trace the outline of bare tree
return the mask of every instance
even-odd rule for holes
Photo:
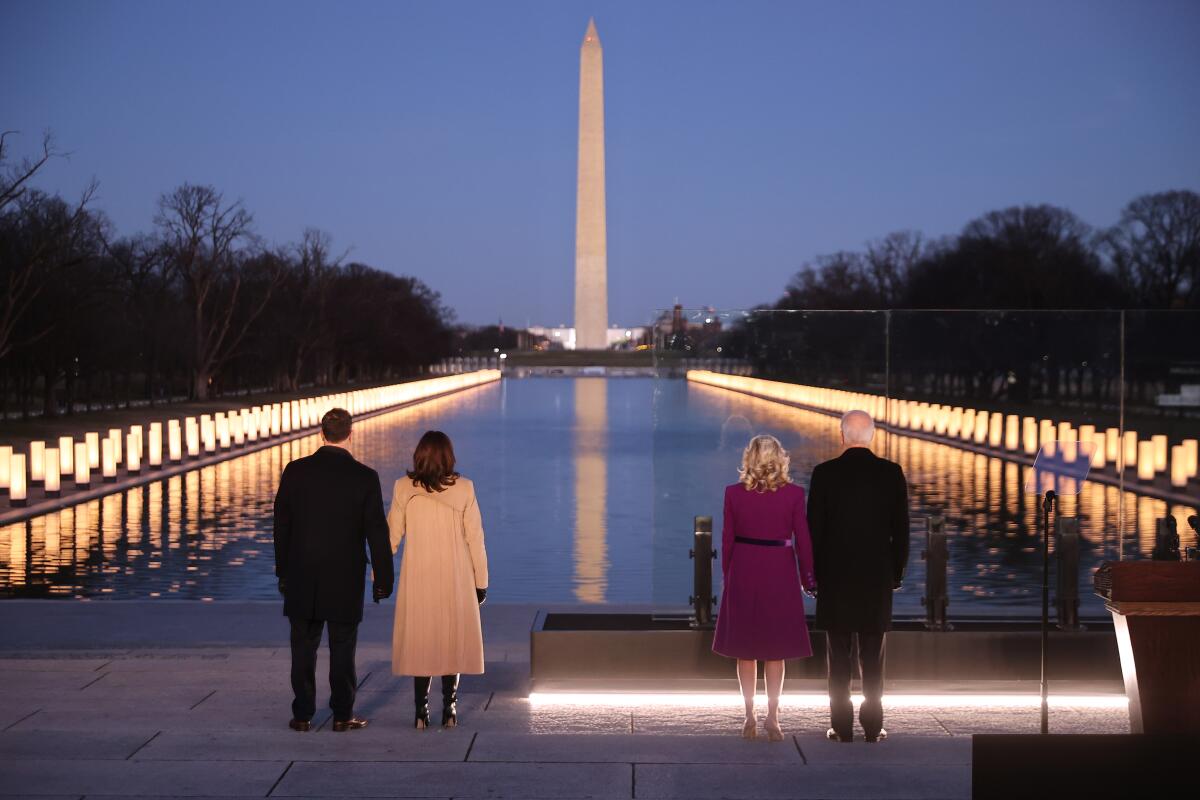
[[[185,184],[161,197],[155,223],[170,267],[180,279],[190,319],[192,342],[192,395],[200,400],[208,398],[213,377],[233,354],[268,304],[279,279],[280,269],[273,269],[268,281],[256,285],[257,297],[242,291],[246,258],[259,246],[252,230],[252,215],[238,202],[226,204],[222,195],[210,186]]]
[[[1100,235],[1100,244],[1124,287],[1136,295],[1141,304],[1155,308],[1200,307],[1200,194],[1189,191],[1169,191],[1138,196],[1124,208],[1120,222]]]
[[[134,334],[136,362],[144,372],[146,398],[153,407],[156,398],[157,382],[163,351],[169,349],[171,318],[178,315],[177,281],[165,256],[164,248],[154,238],[143,235],[114,239],[110,225],[102,229],[104,250],[113,269],[117,290],[125,305],[128,327]]]
[[[4,170],[0,177],[0,212],[5,211],[9,205],[16,202],[27,190],[31,181],[50,159],[60,154],[54,149],[52,135],[48,133],[43,134],[42,151],[37,157],[24,159],[20,163],[5,167],[8,156],[9,138],[18,131],[0,131],[0,169]]]
[[[55,269],[68,268],[79,261],[79,244],[91,222],[87,207],[97,191],[96,181],[91,182],[73,207],[35,191],[29,184],[49,160],[62,154],[54,149],[51,134],[44,134],[40,155],[7,166],[9,138],[15,131],[0,132],[0,224],[15,241],[0,260],[0,283],[3,287],[3,295],[0,299],[0,358],[5,358],[15,347],[29,345],[46,335],[52,326],[44,325],[29,333],[19,342],[14,340],[14,333]]]
[[[302,241],[296,247],[294,267],[291,271],[292,289],[295,295],[296,306],[291,327],[292,351],[291,364],[287,378],[290,390],[298,389],[302,372],[321,345],[327,329],[327,304],[330,286],[337,275],[346,254],[335,257],[331,255],[331,236],[314,228],[304,230]],[[318,374],[318,381],[325,382],[329,376]]]
[[[867,270],[873,279],[881,308],[894,308],[901,304],[911,271],[924,255],[927,246],[921,234],[914,231],[898,231],[868,243],[865,257]]]

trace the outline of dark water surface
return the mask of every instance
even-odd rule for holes
[[[774,432],[792,452],[792,476],[805,485],[812,465],[839,452],[836,419],[705,386],[646,378],[511,378],[356,423],[353,448],[358,458],[379,470],[387,501],[393,481],[403,474],[419,435],[431,427],[446,431],[454,440],[461,470],[475,481],[483,514],[492,582],[490,597],[500,602],[652,603],[682,607],[690,594],[692,517],[705,514],[719,518],[723,486],[735,480],[742,447],[752,432]],[[155,597],[209,600],[276,598],[270,528],[273,493],[284,464],[319,447],[318,437],[311,436],[0,529],[0,594],[5,596],[143,599]],[[881,437],[875,448],[900,461],[910,479],[914,538],[909,580],[896,601],[900,613],[921,614],[923,514],[944,510],[951,532],[951,614],[1034,614],[1040,606],[1040,558],[1033,524],[1035,499],[1021,491],[1025,470],[997,459],[915,439]],[[1099,614],[1103,607],[1090,594],[1090,570],[1117,553],[1117,521],[1122,498],[1117,488],[1088,483],[1079,499],[1066,501],[1064,511],[1082,516],[1084,613]],[[1136,536],[1141,549],[1151,547],[1154,518],[1169,512],[1164,502],[1124,493],[1126,537]],[[1196,511],[1175,505],[1169,511],[1182,516]]]

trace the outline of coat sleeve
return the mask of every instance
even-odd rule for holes
[[[903,580],[908,563],[910,542],[908,499],[907,484],[902,468],[896,464],[897,485],[895,492],[895,504],[892,511],[891,532],[891,551],[894,585],[899,585]]]
[[[402,481],[406,479],[402,478],[394,483],[392,500],[387,517],[387,524],[390,536],[390,546],[393,556],[397,551],[406,531],[406,499],[401,490]]]
[[[723,578],[728,579],[731,566],[735,536],[735,519],[731,489],[727,487],[725,491],[721,538],[721,565]]]
[[[364,535],[370,553],[374,585],[387,587],[389,595],[394,584],[393,552],[389,547],[389,526],[384,514],[382,495],[378,474],[371,469],[363,514]]]
[[[481,514],[473,487],[470,498],[464,512],[464,528],[475,578],[475,588],[485,589],[489,586],[488,568]]]
[[[793,509],[793,531],[794,547],[802,586],[811,592],[816,586],[812,545],[805,507],[805,494],[802,488],[797,487],[799,491],[799,495]]]
[[[277,577],[287,577],[288,556],[291,541],[293,520],[290,498],[291,480],[286,466],[281,476],[274,502],[273,511],[273,538],[275,561],[275,573]]]
[[[818,579],[826,562],[825,546],[828,542],[827,533],[827,500],[824,481],[822,477],[822,471],[819,466],[812,472],[807,501],[807,521],[813,557],[814,574]]]

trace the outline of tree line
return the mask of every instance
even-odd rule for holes
[[[211,186],[186,183],[160,196],[150,232],[122,235],[94,204],[95,183],[73,201],[35,189],[32,181],[59,152],[47,135],[37,156],[18,161],[10,158],[11,131],[0,135],[0,371],[0,411],[55,415],[95,404],[157,403],[179,398],[204,399],[243,391],[381,381],[410,375],[451,353],[453,316],[438,294],[417,278],[395,275],[334,253],[330,235],[317,229],[306,229],[298,242],[268,246],[256,232],[252,212]]]
[[[932,241],[914,231],[899,231],[870,242],[860,251],[844,251],[818,257],[795,274],[774,309],[879,309],[902,308],[975,309],[1200,309],[1200,193],[1182,190],[1141,195],[1127,204],[1115,226],[1095,230],[1068,210],[1050,205],[1023,206],[990,212],[967,223],[958,235]]]
[[[1189,191],[1169,191],[1135,197],[1112,228],[1092,229],[1068,210],[1048,205],[1016,207],[987,213],[968,223],[958,235],[934,241],[912,231],[897,232],[867,243],[864,249],[820,256],[799,270],[776,302],[762,305],[714,335],[689,331],[687,348],[698,354],[748,360],[757,375],[932,401],[1033,408],[1040,405],[1075,406],[1107,419],[1116,416],[1123,400],[1127,414],[1170,415],[1194,428],[1195,411],[1160,406],[1158,397],[1200,380],[1200,313],[1166,314],[1168,310],[1200,311],[1200,195]]]

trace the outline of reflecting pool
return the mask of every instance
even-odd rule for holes
[[[461,471],[475,480],[484,519],[492,578],[490,597],[498,602],[649,603],[678,607],[687,604],[692,570],[688,556],[694,515],[719,517],[723,485],[734,481],[743,446],[751,433],[773,432],[791,449],[793,477],[805,484],[812,465],[839,452],[836,418],[674,378],[557,378],[508,379],[361,421],[355,427],[353,448],[358,458],[378,469],[388,499],[392,482],[403,475],[417,440],[426,429],[444,429],[454,440]],[[313,435],[0,529],[0,595],[26,597],[226,599],[275,599],[270,508],[282,466],[320,446]],[[951,534],[950,615],[1035,614],[1040,605],[1040,562],[1032,516],[1035,500],[1021,491],[1025,469],[1001,460],[918,439],[881,437],[875,448],[900,461],[909,477],[914,539],[908,580],[897,598],[897,613],[921,615],[923,515],[944,512]],[[1155,517],[1196,511],[1089,483],[1080,498],[1064,502],[1064,512],[1082,516],[1084,570],[1117,555],[1117,523],[1123,506],[1126,536],[1150,551]],[[1102,613],[1086,572],[1081,581],[1085,615]]]

